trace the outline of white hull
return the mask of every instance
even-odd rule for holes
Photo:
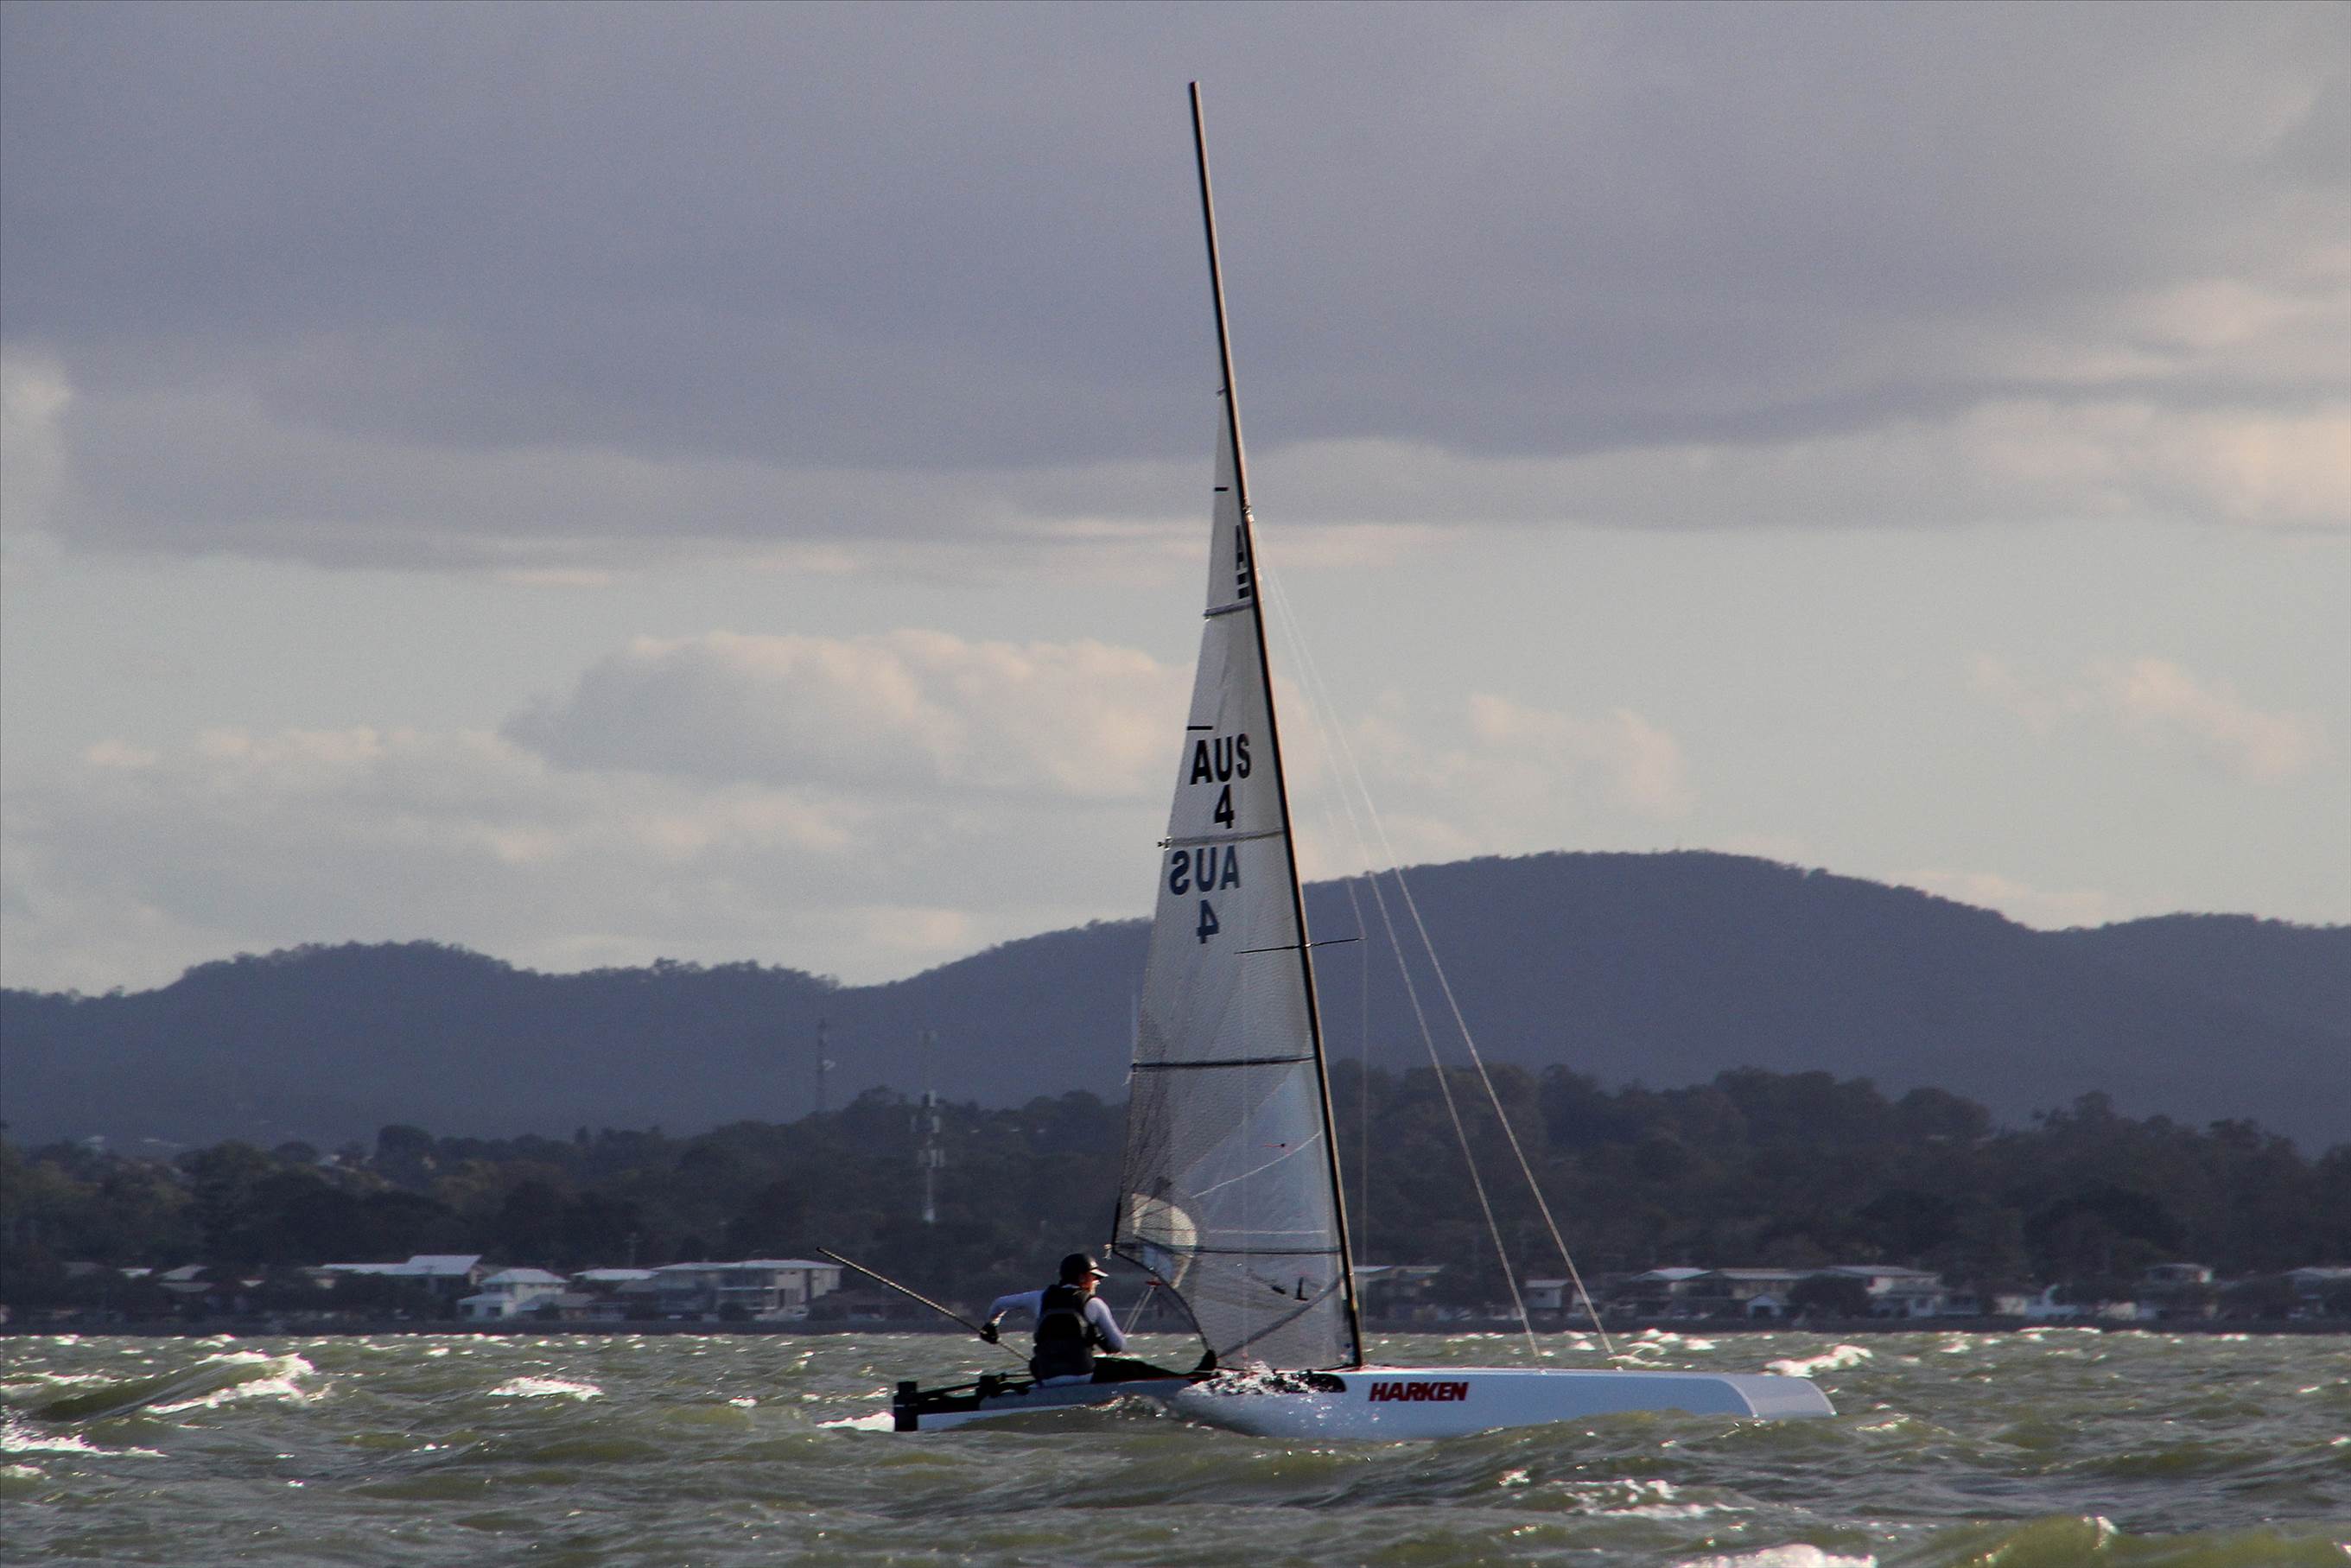
[[[1822,1390],[1806,1379],[1771,1375],[1685,1372],[1543,1369],[1367,1367],[1313,1376],[1313,1388],[1299,1388],[1291,1377],[1216,1376],[1162,1396],[1175,1412],[1188,1418],[1258,1436],[1284,1438],[1395,1440],[1449,1437],[1492,1429],[1547,1424],[1646,1410],[1776,1420],[1834,1415]]]

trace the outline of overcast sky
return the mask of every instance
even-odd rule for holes
[[[1323,731],[1294,711],[1301,787],[1359,764],[1399,857],[1709,846],[1912,884],[2053,926],[2191,909],[2351,922],[2351,6],[140,6],[0,7],[0,968],[16,987],[148,987],[200,960],[308,941],[430,937],[541,967],[747,958],[874,981],[1063,924],[1147,913],[1196,632],[1217,371],[1183,86],[1206,91],[1262,549],[1331,700]],[[1353,864],[1306,789],[1311,871]]]

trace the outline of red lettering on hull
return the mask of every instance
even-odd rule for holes
[[[1468,1400],[1470,1385],[1465,1382],[1417,1382],[1381,1381],[1369,1384],[1367,1398],[1370,1402],[1405,1401],[1411,1402],[1458,1402]]]

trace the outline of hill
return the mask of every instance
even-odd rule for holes
[[[2096,1091],[2128,1115],[2255,1120],[2313,1150],[2351,1140],[2351,927],[2304,928],[2241,916],[2175,916],[2084,931],[2036,933],[1991,913],[1917,892],[1744,857],[1682,852],[1491,858],[1412,870],[1406,880],[1479,1045],[1489,1061],[1571,1067],[1604,1083],[1680,1087],[1737,1067],[1868,1077],[1891,1093],[1929,1085],[1978,1100],[2011,1124]],[[817,1024],[828,1023],[831,1103],[873,1085],[914,1092],[928,1079],[948,1098],[1001,1106],[1074,1089],[1120,1096],[1144,930],[1124,921],[1018,940],[893,984],[852,988],[785,968],[672,964],[552,977],[439,945],[313,946],[200,966],[156,991],[94,998],[0,992],[0,1112],[21,1144],[102,1134],[117,1146],[298,1138],[330,1146],[399,1123],[474,1136],[653,1124],[684,1133],[738,1119],[793,1120],[814,1107]],[[1427,1060],[1378,904],[1356,883],[1310,889],[1332,1054],[1405,1068]],[[1424,967],[1408,972],[1432,1019],[1448,1009]],[[1408,934],[1413,920],[1385,880],[1386,916]],[[922,1031],[938,1033],[926,1070]]]

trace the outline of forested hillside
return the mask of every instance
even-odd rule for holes
[[[2050,934],[1918,892],[1739,857],[1689,852],[1488,859],[1412,870],[1408,883],[1479,1046],[1489,1061],[1570,1068],[1606,1085],[1688,1086],[1738,1067],[1869,1078],[1892,1093],[1925,1085],[1971,1097],[2010,1125],[2095,1092],[2132,1115],[2251,1119],[2315,1151],[2351,1138],[2351,927],[2305,928],[2238,916],[2188,916]],[[1072,1090],[1122,1095],[1132,1006],[1143,960],[1141,923],[1095,925],[1014,942],[894,984],[853,988],[782,968],[675,965],[551,977],[434,944],[312,947],[204,965],[157,991],[91,998],[8,991],[0,1000],[0,1114],[28,1142],[102,1134],[120,1148],[298,1138],[330,1146],[397,1123],[482,1136],[623,1124],[691,1133],[747,1116],[790,1120],[815,1109],[817,1026],[826,1022],[833,1106],[872,1086],[1006,1107]],[[1310,894],[1332,1058],[1397,1069],[1428,1061],[1415,1016],[1447,1017],[1425,964],[1400,967],[1385,932],[1416,925],[1392,882],[1317,885]],[[1446,1061],[1463,1060],[1448,1028],[1434,1042]]]

